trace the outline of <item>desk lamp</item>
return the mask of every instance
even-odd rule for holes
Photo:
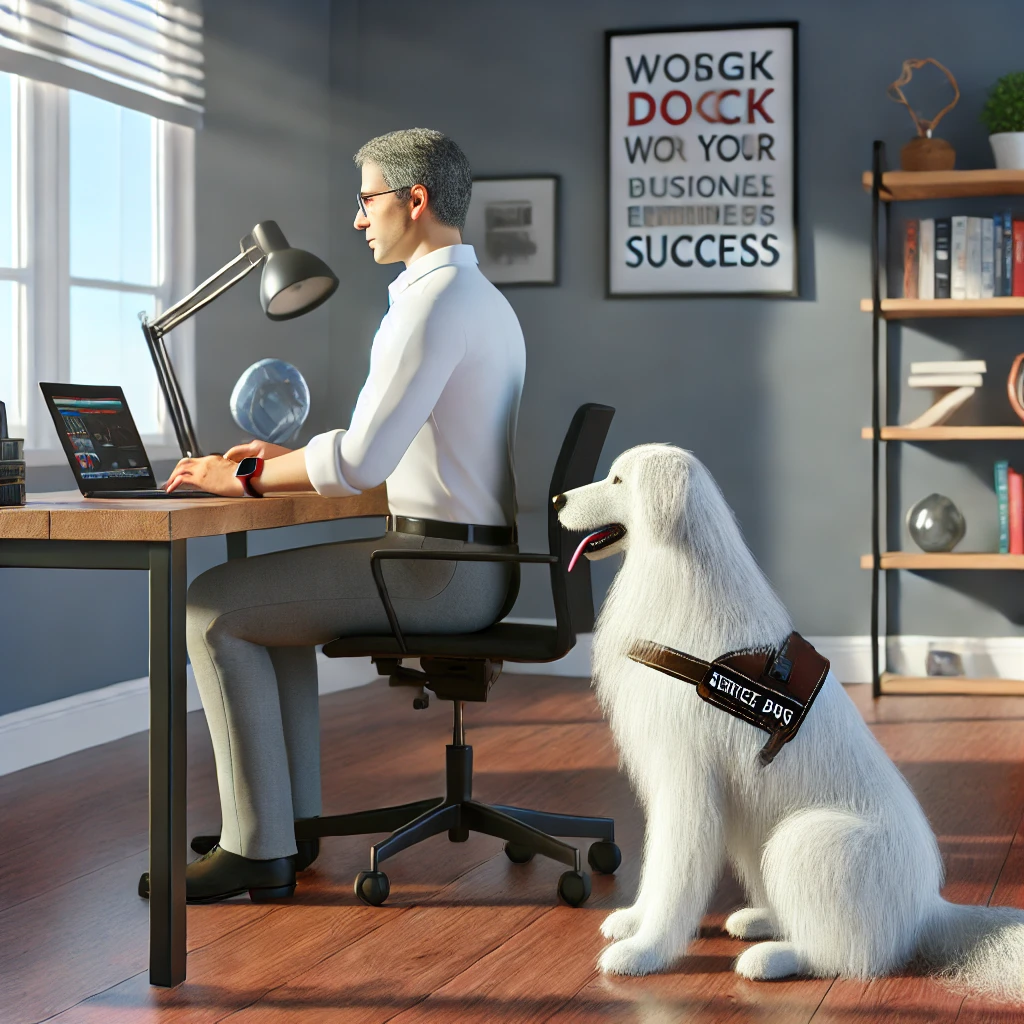
[[[142,317],[142,327],[183,457],[197,457],[202,455],[185,400],[163,341],[167,333],[238,282],[262,263],[260,295],[262,307],[268,318],[275,321],[287,320],[313,310],[329,298],[340,283],[326,263],[307,251],[291,247],[275,221],[267,220],[257,224],[250,234],[240,240],[240,254],[178,302],[153,319]],[[243,268],[219,287],[208,290],[238,264],[244,264]]]

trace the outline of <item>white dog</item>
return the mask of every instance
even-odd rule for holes
[[[667,445],[643,445],[618,456],[606,479],[567,492],[558,517],[566,528],[592,533],[579,549],[592,559],[625,554],[600,613],[594,638],[592,678],[626,770],[642,802],[648,826],[636,903],[607,917],[601,931],[615,942],[604,950],[599,965],[606,973],[643,974],[665,968],[682,955],[698,927],[728,857],[751,903],[727,918],[726,930],[736,938],[762,940],[739,956],[734,969],[749,979],[771,979],[795,974],[868,978],[897,971],[915,957],[971,986],[1005,998],[1024,999],[1024,910],[953,905],[939,897],[943,870],[935,837],[914,795],[831,672],[797,734],[765,768],[756,759],[768,733],[699,699],[695,687],[626,657],[634,640],[650,640],[708,661],[741,648],[778,647],[793,629],[789,615],[746,547],[733,515],[707,469],[689,452]],[[821,586],[809,566],[807,586]]]

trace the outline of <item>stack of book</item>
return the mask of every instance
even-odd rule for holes
[[[1024,476],[1010,467],[1007,461],[995,462],[995,486],[997,498],[999,529],[999,552],[1003,554],[1024,554]]]
[[[1014,220],[1010,210],[991,217],[958,216],[907,221],[904,240],[904,297],[926,299],[977,299],[1008,296],[1024,296],[1024,220]]]
[[[929,388],[944,392],[928,410],[906,426],[913,429],[935,426],[943,423],[973,395],[983,382],[983,374],[988,370],[985,360],[959,360],[955,361],[911,362],[908,386],[912,388]]]

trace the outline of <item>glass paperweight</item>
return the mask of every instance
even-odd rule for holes
[[[266,358],[255,363],[240,376],[231,394],[230,409],[235,422],[251,437],[277,444],[284,443],[297,434],[308,416],[310,404],[309,389],[301,373],[293,366],[283,360]]]
[[[963,515],[951,499],[943,495],[933,493],[922,499],[911,508],[907,515],[907,526],[912,539],[925,552],[951,552],[963,537],[966,530],[966,523]]]

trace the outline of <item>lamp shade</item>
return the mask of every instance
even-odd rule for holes
[[[307,251],[289,246],[285,237],[274,221],[263,221],[254,228],[252,236],[266,255],[260,290],[261,304],[268,318],[277,321],[290,319],[315,309],[333,294],[340,282],[324,261]]]

